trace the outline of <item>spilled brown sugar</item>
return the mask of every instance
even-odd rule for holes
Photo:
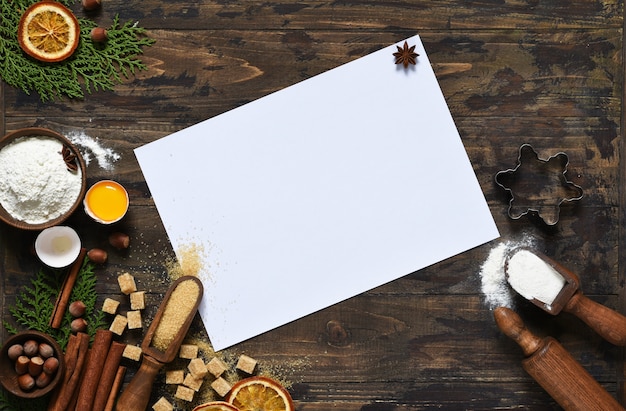
[[[199,297],[200,291],[199,285],[193,280],[181,281],[172,292],[167,302],[162,316],[152,338],[151,345],[161,351],[165,352],[176,337],[184,322],[194,308]]]
[[[194,276],[198,277],[200,273],[204,268],[202,256],[204,252],[203,246],[195,244],[183,244],[177,250],[177,254],[180,260],[173,259],[169,259],[165,262],[169,277],[173,280],[175,280],[183,276]]]

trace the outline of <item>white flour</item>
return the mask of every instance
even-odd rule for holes
[[[113,170],[115,162],[120,159],[120,155],[112,149],[103,147],[99,140],[100,139],[90,137],[83,132],[75,131],[67,134],[67,137],[73,144],[82,148],[81,153],[87,165],[88,165],[92,159],[95,159],[100,167],[105,170],[109,171]]]
[[[509,250],[509,243],[501,243],[491,250],[487,259],[481,267],[480,275],[481,277],[481,290],[490,309],[496,308],[500,306],[512,308],[512,294],[505,277],[504,268],[504,262]]]
[[[79,195],[82,183],[81,169],[75,172],[68,171],[61,152],[64,144],[53,138],[40,136],[38,137],[24,137],[17,139],[0,150],[0,202],[7,212],[17,219],[30,224],[40,224],[58,217],[70,209]]]
[[[507,281],[504,268],[507,255],[517,248],[525,246],[530,246],[532,243],[532,239],[526,237],[520,242],[509,241],[500,243],[491,250],[487,258],[483,263],[480,270],[481,286],[481,291],[484,296],[486,304],[492,309],[502,306],[512,308],[513,304],[513,292]]]
[[[513,288],[521,295],[529,300],[536,299],[548,305],[552,304],[560,291],[565,285],[566,281],[555,269],[535,254],[528,250],[519,250],[512,255],[509,259],[507,268],[508,276],[508,281]]]

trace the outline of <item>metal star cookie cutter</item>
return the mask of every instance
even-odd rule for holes
[[[546,159],[541,159],[530,144],[523,144],[519,150],[518,162],[516,167],[498,172],[495,177],[496,183],[510,193],[511,197],[509,202],[508,213],[510,218],[516,220],[529,213],[534,213],[548,225],[552,226],[558,222],[561,204],[578,200],[583,197],[583,191],[581,187],[567,180],[565,175],[569,164],[568,156],[564,153],[560,152]]]

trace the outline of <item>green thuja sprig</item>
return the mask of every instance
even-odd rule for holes
[[[54,303],[61,289],[64,272],[57,270],[41,269],[28,287],[24,287],[16,299],[15,305],[8,308],[15,323],[27,329],[39,331],[53,336],[64,350],[71,334],[70,327],[72,317],[67,311],[64,315],[61,326],[56,330],[48,325],[54,309]],[[96,276],[94,272],[94,265],[85,257],[70,296],[70,302],[80,300],[86,305],[86,320],[88,324],[88,334],[93,338],[97,329],[104,328],[106,324],[103,311],[96,309],[97,295],[96,288]],[[20,331],[17,326],[5,321],[4,325],[8,332],[14,334]]]
[[[146,30],[131,22],[120,24],[118,15],[116,15],[111,26],[107,28],[109,40],[104,44],[94,43],[90,37],[90,32],[97,25],[91,20],[79,17],[80,39],[78,47],[71,57],[63,61],[55,63],[42,62],[27,56],[20,48],[17,33],[20,18],[24,11],[38,0],[0,0],[0,76],[6,83],[22,90],[27,94],[37,92],[42,102],[50,101],[61,97],[76,98],[83,98],[85,94],[100,91],[112,90],[116,84],[120,83],[138,70],[146,70],[145,66],[138,57],[144,47],[152,45],[155,41],[146,36]],[[69,0],[59,1],[68,7],[73,3]]]

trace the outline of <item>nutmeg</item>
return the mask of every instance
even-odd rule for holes
[[[24,391],[28,391],[32,390],[35,386],[35,380],[31,375],[27,374],[22,374],[17,378],[18,386]]]
[[[76,318],[71,322],[70,327],[71,332],[75,334],[79,332],[86,332],[87,330],[88,323],[82,318]]]
[[[82,301],[78,300],[72,302],[69,307],[68,310],[72,317],[76,318],[84,316],[86,311],[86,306]]]
[[[82,0],[82,5],[85,10],[89,11],[94,10],[101,6],[101,0]]]
[[[108,255],[106,251],[99,248],[93,248],[88,251],[87,255],[89,259],[93,262],[97,264],[103,264],[107,261],[108,257]]]
[[[128,248],[130,243],[130,239],[128,235],[124,233],[119,232],[115,232],[109,235],[109,244],[118,249],[124,249]]]
[[[108,35],[107,30],[101,27],[96,27],[91,30],[90,35],[92,41],[98,43],[103,43],[107,41],[108,37]]]

